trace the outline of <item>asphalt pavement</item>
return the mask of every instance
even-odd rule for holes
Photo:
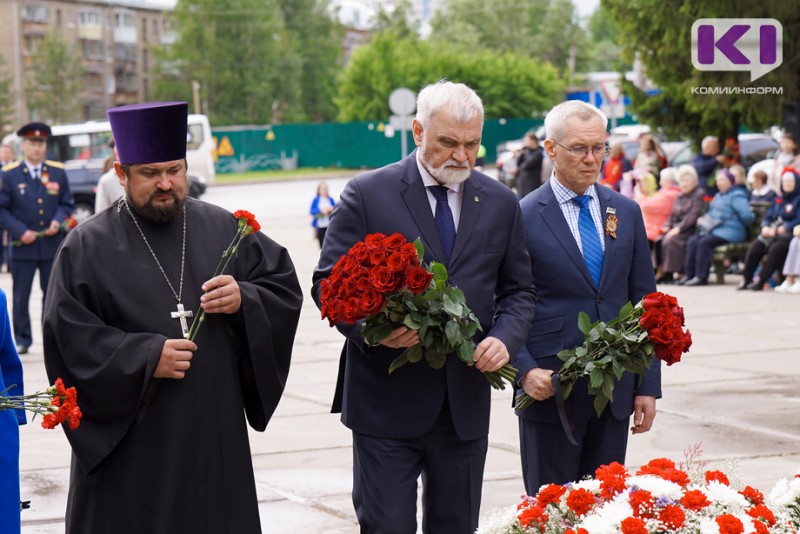
[[[695,343],[681,363],[663,369],[664,398],[657,403],[658,412],[652,432],[631,437],[627,464],[633,468],[659,456],[681,462],[690,448],[702,447],[701,460],[737,475],[739,481],[767,492],[779,478],[790,476],[800,469],[800,368],[799,325],[800,296],[735,290],[740,277],[728,274],[725,285],[687,288],[667,285],[659,288],[676,296],[684,308]],[[350,499],[352,455],[349,432],[330,411],[342,338],[322,320],[308,293],[319,251],[305,214],[317,182],[295,182],[293,186],[283,184],[247,185],[246,202],[230,187],[211,188],[204,199],[231,209],[249,209],[255,213],[267,233],[289,249],[307,296],[303,306],[288,384],[279,406],[265,433],[251,432],[250,439],[264,533],[282,534],[316,532],[339,534],[359,532]],[[64,532],[63,519],[68,481],[69,445],[61,430],[45,431],[36,421],[21,428],[21,482],[23,499],[31,501],[31,509],[23,512],[23,534]],[[523,488],[520,472],[516,417],[511,408],[510,390],[493,393],[492,419],[483,490],[482,515],[517,503]],[[32,320],[36,328],[30,354],[23,356],[26,391],[47,388],[40,334],[41,293],[36,282],[31,300]],[[0,273],[0,287],[11,295],[11,275]],[[344,181],[330,181],[333,194],[337,197]]]

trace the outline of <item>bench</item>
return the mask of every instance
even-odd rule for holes
[[[748,231],[747,240],[742,242],[728,243],[715,247],[712,258],[713,271],[716,277],[717,284],[725,284],[726,261],[745,257],[752,241],[757,238],[761,230],[761,222],[765,213],[771,204],[770,202],[754,202],[750,204],[751,209],[755,216],[753,222]]]

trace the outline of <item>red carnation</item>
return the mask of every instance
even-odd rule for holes
[[[594,494],[587,490],[582,488],[578,488],[570,492],[566,499],[566,503],[569,509],[573,511],[577,516],[582,516],[589,512],[594,505],[596,501]]]
[[[744,534],[744,526],[740,520],[731,514],[724,514],[716,518],[716,522],[719,526],[720,534]]]
[[[537,495],[537,504],[545,508],[548,505],[557,503],[567,490],[564,486],[555,484],[549,484],[542,488]]]
[[[648,534],[647,529],[645,523],[642,519],[633,517],[628,517],[621,522],[621,530],[622,534]]]
[[[710,505],[711,503],[703,492],[699,490],[688,490],[680,500],[681,505],[685,508],[696,512]]]
[[[665,526],[667,531],[676,531],[684,525],[686,518],[685,512],[680,507],[673,505],[667,505],[658,513],[658,520]]]
[[[727,476],[723,472],[716,470],[711,471],[707,471],[705,474],[705,480],[709,483],[713,481],[716,481],[722,484],[729,486],[730,482]]]

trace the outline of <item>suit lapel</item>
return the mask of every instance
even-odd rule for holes
[[[450,264],[454,264],[459,255],[464,249],[480,214],[483,195],[482,189],[477,181],[471,177],[463,183],[461,214],[460,212],[459,225],[457,229],[455,244],[451,256]]]
[[[415,151],[405,159],[405,169],[402,180],[404,185],[401,194],[408,210],[415,222],[421,233],[420,238],[423,243],[427,256],[443,263],[444,253],[430,205],[429,199],[417,167]]]
[[[605,247],[602,272],[601,273],[600,285],[602,286],[613,262],[617,249],[617,240],[609,235],[605,230],[609,213],[609,209],[616,211],[616,206],[614,206],[612,196],[609,189],[605,187],[596,186],[601,212],[601,218],[603,226]]]
[[[539,201],[541,205],[541,217],[565,252],[591,286],[595,287],[594,281],[589,272],[582,254],[561,210],[557,199],[550,186],[542,186],[548,188],[543,193],[542,197]]]

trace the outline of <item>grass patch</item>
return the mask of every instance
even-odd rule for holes
[[[283,181],[296,180],[319,179],[327,177],[344,177],[353,176],[360,171],[338,168],[334,169],[322,168],[301,168],[290,170],[270,170],[254,171],[238,173],[216,173],[215,184],[225,184],[255,182]]]

